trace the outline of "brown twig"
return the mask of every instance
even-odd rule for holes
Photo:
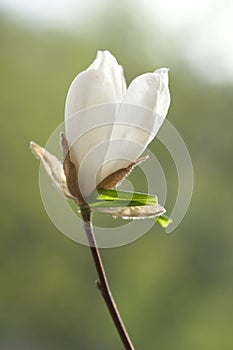
[[[126,350],[134,350],[134,347],[130,339],[122,320],[118,310],[111,293],[109,285],[107,279],[103,264],[97,244],[94,233],[91,221],[91,212],[90,208],[86,207],[81,209],[82,216],[84,221],[84,227],[89,243],[92,255],[94,261],[98,276],[97,286],[101,293],[103,297],[119,335]]]

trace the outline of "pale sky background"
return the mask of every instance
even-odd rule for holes
[[[233,0],[197,0],[193,1],[177,0],[129,0],[126,2],[132,9],[132,15],[143,16],[150,32],[159,27],[166,35],[169,44],[175,42],[181,51],[181,55],[196,69],[199,74],[203,74],[208,80],[216,82],[233,82]],[[0,0],[0,7],[5,14],[9,15],[18,15],[30,24],[34,26],[42,27],[58,27],[70,30],[77,30],[83,26],[90,16],[97,15],[107,4],[109,0],[7,0]],[[121,1],[121,7],[124,4],[124,0]]]

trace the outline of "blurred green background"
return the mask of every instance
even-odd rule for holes
[[[185,59],[178,40],[168,40],[169,29],[166,33],[159,23],[152,29],[143,14],[134,14],[132,1],[126,2],[120,7],[110,1],[99,10],[97,2],[88,12],[88,20],[77,29],[68,30],[60,25],[43,26],[43,21],[38,25],[2,10],[0,18],[1,134],[1,176],[0,315],[0,348],[6,350],[89,349],[116,350],[122,347],[101,297],[95,286],[96,275],[88,248],[75,243],[63,236],[51,223],[43,207],[39,193],[38,176],[39,163],[31,154],[28,144],[31,139],[44,146],[52,131],[62,122],[65,98],[70,83],[76,74],[87,67],[93,60],[98,49],[109,49],[123,66],[128,83],[137,75],[164,66],[170,67],[170,82],[172,102],[168,118],[182,135],[190,152],[194,167],[195,183],[193,197],[189,210],[180,226],[170,235],[165,235],[163,230],[156,225],[141,239],[126,246],[101,251],[113,292],[136,349],[207,350],[233,350],[233,236],[231,220],[232,200],[232,140],[233,80],[217,82],[208,77],[208,69],[203,77],[192,64]],[[177,188],[177,176],[171,160],[157,140],[149,147],[158,157],[168,178],[168,200],[166,206],[171,213]],[[140,186],[137,176],[132,174],[131,178],[138,191]]]

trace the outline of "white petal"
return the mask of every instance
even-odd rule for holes
[[[128,88],[124,101],[126,103],[142,106],[151,110],[154,110],[159,95],[161,83],[161,78],[160,74],[150,73],[146,73],[135,78],[131,83]]]
[[[109,142],[111,135],[114,122],[116,106],[115,104],[104,104],[99,106],[98,106],[81,111],[73,117],[66,120],[66,133],[70,149],[71,160],[75,165],[78,173],[79,189],[86,200],[89,195],[96,187],[100,180],[98,176],[98,172],[104,161],[107,151]]]
[[[105,163],[101,170],[101,179],[103,179],[115,171],[121,168],[126,167],[140,156],[148,145],[154,138],[163,122],[168,110],[170,102],[170,97],[168,85],[168,69],[161,69],[151,73],[144,74],[134,79],[130,85],[126,94],[125,98],[119,108],[112,133],[111,138],[107,154],[105,158]]]
[[[120,169],[128,166],[137,159],[138,159],[144,150],[147,143],[151,135],[151,129],[153,128],[154,120],[152,111],[148,109],[136,105],[120,104],[110,139],[108,150],[104,160],[104,164],[101,170],[101,180],[103,179],[112,173]]]
[[[117,62],[114,56],[110,52],[106,51],[103,52],[99,51],[95,60],[89,67],[88,69],[80,73],[73,81],[69,89],[66,101],[65,112],[65,117],[66,119],[74,115],[81,110],[95,106],[100,104],[116,102],[120,101],[125,93],[126,87],[125,79],[123,73],[122,67]]]
[[[168,68],[162,68],[157,70],[153,73],[147,73],[140,76],[134,79],[130,85],[127,91],[124,101],[126,103],[134,104],[148,108],[158,115],[163,119],[166,117],[170,103],[170,95],[168,85]]]
[[[85,198],[96,186],[96,179],[97,173],[104,159],[108,146],[108,142],[111,136],[115,115],[115,103],[121,100],[126,90],[126,85],[122,67],[117,62],[114,56],[108,51],[103,52],[99,51],[95,60],[86,71],[79,74],[72,83],[67,96],[65,111],[65,117],[66,135],[70,148],[71,159],[79,171],[80,188]]]
[[[107,51],[98,51],[96,60],[95,60],[89,68],[93,69],[97,71],[99,70],[105,73],[105,79],[107,80],[114,86],[116,94],[118,101],[121,100],[126,92],[127,88],[123,70],[122,66],[118,64],[117,60],[116,59],[110,52],[106,50]]]
[[[155,110],[154,111],[156,114],[157,115],[161,117],[161,119],[162,123],[167,114],[170,104],[170,99],[171,101],[170,94],[168,84],[168,69],[166,68],[162,68],[157,70],[153,73],[160,76],[162,81],[161,82],[161,88],[159,93],[159,97],[157,101]],[[160,124],[159,127],[161,126]],[[156,132],[157,133],[158,129]]]

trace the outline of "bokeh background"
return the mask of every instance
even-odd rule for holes
[[[233,267],[232,192],[233,65],[232,25],[233,7],[231,1],[200,1],[192,2],[160,0],[115,1],[111,0],[57,1],[1,0],[0,5],[0,67],[1,93],[0,98],[1,190],[0,299],[0,348],[4,350],[91,349],[116,350],[122,347],[100,295],[95,286],[96,275],[88,248],[75,243],[63,236],[51,223],[43,207],[39,193],[38,176],[39,164],[30,153],[28,143],[32,139],[44,146],[52,131],[62,122],[65,98],[70,83],[76,74],[87,67],[94,58],[98,49],[109,49],[124,67],[128,84],[137,75],[164,66],[170,67],[172,102],[168,118],[182,135],[190,152],[194,167],[195,183],[193,197],[188,213],[178,228],[170,236],[156,225],[141,239],[129,245],[118,248],[101,250],[113,292],[136,349],[197,350],[233,350]],[[177,175],[172,161],[163,146],[156,140],[149,146],[160,161],[167,176],[168,190],[167,208],[171,213],[177,190]],[[131,178],[136,190],[142,190],[137,175],[132,173]],[[96,218],[104,226],[104,215]]]

